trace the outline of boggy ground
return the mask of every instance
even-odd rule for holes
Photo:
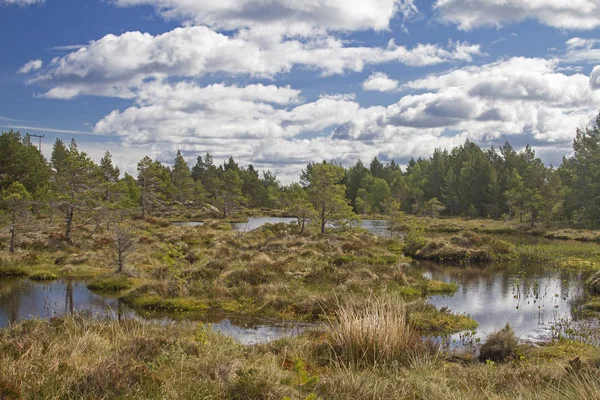
[[[363,299],[383,293],[395,293],[410,301],[431,293],[453,293],[457,286],[428,280],[411,270],[410,259],[403,255],[403,244],[399,238],[380,238],[359,229],[329,232],[323,235],[310,231],[300,235],[294,226],[282,224],[267,225],[255,231],[242,233],[234,231],[224,221],[207,221],[204,226],[192,227],[172,226],[168,220],[150,218],[146,221],[138,220],[127,221],[137,248],[128,259],[124,271],[117,274],[111,232],[102,226],[95,231],[79,229],[73,245],[69,246],[60,240],[60,225],[46,223],[37,231],[21,237],[20,249],[15,255],[3,254],[0,260],[0,276],[28,276],[32,279],[51,279],[59,277],[86,279],[91,290],[116,292],[127,304],[139,310],[181,313],[221,313],[292,320],[316,321],[322,318],[325,312],[335,310],[343,297],[347,299]],[[423,332],[442,334],[473,328],[477,324],[466,316],[439,312],[431,307],[422,307],[412,313]]]
[[[273,225],[248,233],[235,233],[224,222],[212,221],[201,227],[174,227],[165,219],[129,220],[137,248],[128,260],[124,273],[116,274],[111,233],[103,227],[95,231],[79,229],[72,247],[61,242],[60,225],[41,221],[38,230],[23,236],[16,255],[1,254],[0,275],[45,279],[64,277],[87,280],[94,290],[114,291],[134,307],[151,310],[208,312],[216,309],[233,314],[315,321],[315,329],[294,338],[286,338],[268,344],[245,347],[203,325],[185,321],[164,325],[138,321],[89,320],[75,316],[47,321],[28,321],[0,331],[0,398],[126,398],[299,399],[374,399],[389,398],[428,399],[600,399],[600,351],[593,346],[562,340],[537,347],[518,345],[503,362],[481,362],[468,356],[451,358],[423,337],[474,328],[476,323],[466,316],[458,316],[436,310],[420,299],[426,293],[453,292],[457,287],[427,280],[412,272],[404,243],[398,238],[378,238],[358,229],[321,235],[310,231],[301,235],[288,225]],[[546,263],[551,268],[598,270],[598,245],[590,242],[548,239],[541,235],[502,233],[428,231],[426,239],[478,250],[498,240],[509,245],[502,259],[524,257]]]
[[[204,325],[185,321],[163,325],[133,320],[91,320],[73,316],[47,321],[41,320],[27,321],[0,332],[0,397],[4,399],[37,398],[53,399],[66,398],[214,399],[381,399],[600,399],[599,348],[568,341],[556,341],[540,347],[521,345],[511,348],[505,360],[481,362],[470,357],[450,358],[420,336],[407,321],[406,306],[402,301],[389,295],[358,305],[346,305],[328,317],[323,325],[294,338],[287,338],[261,345],[243,346]]]

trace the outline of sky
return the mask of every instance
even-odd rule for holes
[[[192,166],[198,156],[210,152],[218,163],[232,155],[238,163],[272,170],[283,183],[292,182],[309,161],[334,160],[348,167],[359,159],[368,163],[375,156],[384,161],[394,160],[403,166],[412,157],[429,157],[436,148],[453,148],[468,139],[486,147],[510,141],[517,150],[529,143],[547,165],[559,165],[563,156],[571,153],[576,128],[591,126],[600,109],[600,0],[120,0],[0,0],[0,130],[12,129],[44,136],[44,153],[49,156],[54,139],[77,140],[78,148],[98,161],[107,150],[122,170],[135,174],[136,164],[145,154],[169,165],[179,149]]]

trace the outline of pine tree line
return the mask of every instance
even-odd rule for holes
[[[436,149],[430,158],[411,159],[404,171],[395,161],[384,163],[375,157],[367,167],[360,161],[348,168],[326,162],[308,164],[299,178],[299,183],[283,186],[271,171],[260,173],[251,165],[242,168],[231,157],[221,165],[215,165],[212,155],[199,156],[195,165],[190,168],[181,152],[177,152],[172,167],[145,156],[137,165],[137,177],[120,173],[108,151],[97,165],[86,153],[78,150],[75,139],[67,146],[58,138],[54,145],[51,158],[48,162],[31,142],[29,136],[11,130],[0,135],[0,185],[4,208],[14,228],[18,216],[24,209],[38,215],[50,209],[60,209],[65,219],[65,240],[69,243],[74,223],[98,224],[102,221],[115,220],[126,211],[138,210],[142,218],[152,215],[156,209],[176,205],[207,208],[227,218],[242,206],[250,208],[284,209],[298,218],[302,227],[309,218],[318,218],[322,227],[352,217],[352,212],[362,214],[391,214],[391,204],[399,205],[404,213],[436,217],[440,215],[476,218],[511,219],[532,224],[539,222],[556,222],[600,227],[600,114],[594,127],[577,131],[573,145],[573,156],[564,158],[560,168],[546,167],[529,145],[519,153],[507,142],[499,148],[484,149],[469,141],[451,150]]]

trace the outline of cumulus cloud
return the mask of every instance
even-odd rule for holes
[[[241,162],[275,170],[281,177],[293,179],[306,162],[322,159],[336,159],[346,164],[375,156],[400,159],[412,156],[428,156],[435,147],[453,147],[468,138],[479,142],[499,141],[506,136],[521,135],[539,142],[568,147],[575,127],[587,124],[597,112],[600,101],[600,91],[592,89],[588,75],[560,73],[558,60],[513,58],[480,66],[466,67],[408,82],[400,88],[407,93],[398,102],[385,106],[362,107],[353,95],[324,96],[309,102],[303,100],[300,92],[292,88],[270,85],[251,85],[242,87],[217,84],[202,87],[193,82],[169,83],[165,81],[144,82],[137,91],[136,104],[123,111],[115,110],[97,123],[93,132],[106,135],[119,135],[125,147],[147,146],[157,152],[158,156],[168,160],[178,148],[189,155],[210,151],[219,160],[232,155]],[[598,87],[598,67],[591,76]]]
[[[394,120],[404,124],[427,124],[431,126],[451,126],[456,129],[487,135],[520,134],[531,133],[536,139],[548,141],[571,140],[573,127],[587,123],[591,115],[595,114],[600,100],[600,92],[590,89],[589,78],[582,74],[567,75],[558,71],[558,60],[513,58],[481,66],[468,67],[440,75],[434,75],[407,83],[403,88],[428,92],[404,97],[396,106]]]
[[[594,89],[600,90],[600,66],[596,66],[593,70],[590,76],[590,86]]]
[[[31,60],[24,65],[19,69],[19,73],[23,74],[27,74],[37,70],[41,69],[43,65],[43,61],[41,60]]]
[[[40,3],[44,3],[46,1],[44,0],[0,0],[0,6],[5,5],[10,5],[27,6]]]
[[[434,8],[442,21],[458,25],[460,30],[469,30],[484,26],[493,26],[497,27],[507,23],[517,22],[527,19],[532,19],[549,26],[561,29],[584,30],[589,30],[600,27],[600,0],[573,0],[569,1],[559,0],[436,0]]]
[[[587,39],[575,37],[568,40],[566,44],[567,51],[562,60],[569,63],[600,63],[600,39]]]
[[[362,85],[363,89],[367,91],[372,91],[391,92],[397,90],[399,82],[390,78],[384,73],[376,72],[369,76],[366,81]]]
[[[161,79],[167,77],[199,77],[207,74],[220,73],[265,78],[272,78],[277,74],[289,72],[295,66],[319,71],[323,75],[341,74],[347,71],[360,71],[367,65],[396,62],[412,66],[424,66],[456,61],[471,61],[474,55],[480,54],[480,46],[459,42],[450,42],[446,48],[429,44],[420,44],[411,49],[397,45],[391,40],[385,48],[373,47],[350,47],[332,36],[320,37],[313,40],[284,40],[278,36],[270,38],[249,36],[247,31],[232,38],[202,26],[180,27],[158,36],[137,32],[128,32],[118,36],[108,35],[74,52],[53,60],[45,72],[31,81],[52,87],[43,96],[51,98],[70,98],[84,94],[130,98],[135,98],[135,88],[148,79]]]
[[[406,18],[412,17],[417,11],[412,0],[372,0],[368,1],[358,0],[224,0],[220,1],[206,0],[116,0],[117,5],[125,7],[140,5],[150,5],[155,7],[164,18],[189,21],[221,30],[235,30],[245,28],[267,27],[272,32],[290,35],[309,35],[319,31],[351,31],[371,29],[376,30],[387,30],[390,20],[399,12]]]

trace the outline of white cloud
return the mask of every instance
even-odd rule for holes
[[[5,5],[10,5],[27,6],[35,4],[43,3],[46,1],[44,0],[0,0],[0,6]]]
[[[566,43],[567,51],[562,60],[569,63],[600,63],[600,39],[587,39],[576,37],[569,39]]]
[[[43,64],[43,60],[31,60],[21,67],[18,72],[22,74],[25,74],[33,72],[38,70],[42,68]]]
[[[442,21],[457,24],[460,30],[469,30],[483,26],[493,26],[497,27],[507,23],[522,21],[528,19],[532,19],[546,25],[561,29],[584,30],[589,30],[600,27],[600,0],[469,0],[437,0],[433,6]]]
[[[218,84],[201,87],[192,82],[168,83],[159,81],[144,83],[139,88],[135,105],[123,111],[115,110],[96,124],[94,133],[108,135],[120,135],[123,145],[133,148],[146,146],[164,160],[170,160],[177,148],[189,155],[210,151],[220,161],[232,155],[240,162],[274,170],[286,181],[294,179],[306,162],[324,159],[336,159],[348,165],[360,158],[367,160],[376,155],[392,158],[427,156],[437,147],[454,147],[468,138],[479,142],[500,141],[503,137],[517,135],[551,146],[568,147],[576,127],[585,125],[597,114],[600,92],[591,89],[590,78],[582,74],[567,75],[558,71],[559,62],[555,60],[515,58],[484,65],[467,67],[409,82],[401,88],[411,92],[389,106],[361,107],[353,95],[324,96],[312,102],[303,102],[299,92],[289,87],[254,85],[241,87]]]
[[[390,78],[384,73],[376,72],[369,76],[366,81],[363,82],[362,86],[364,90],[368,91],[372,91],[391,92],[397,90],[398,86],[398,81]]]
[[[190,21],[198,25],[205,25],[220,30],[235,30],[243,28],[255,28],[266,27],[274,33],[291,35],[309,35],[319,31],[351,31],[371,29],[376,30],[388,30],[390,20],[399,12],[405,18],[411,18],[417,11],[412,0],[244,0],[121,0],[116,0],[116,4],[124,7],[140,5],[154,5],[164,18]]]
[[[590,76],[590,84],[593,89],[595,89],[600,90],[600,66],[596,66],[593,70]]]
[[[473,56],[480,54],[480,46],[459,42],[450,42],[446,48],[423,43],[410,50],[391,41],[386,48],[372,47],[347,47],[342,41],[330,36],[303,41],[297,40],[284,40],[280,37],[265,38],[245,31],[233,38],[216,32],[206,27],[180,27],[161,35],[153,36],[147,33],[128,32],[119,36],[109,35],[65,56],[53,60],[46,71],[31,81],[47,85],[52,88],[43,95],[50,98],[70,98],[84,94],[130,98],[135,98],[135,88],[148,78],[183,77],[199,77],[207,74],[220,73],[266,78],[272,78],[277,74],[289,72],[293,67],[302,67],[319,71],[324,75],[342,74],[347,71],[360,71],[367,65],[396,62],[412,66],[424,66],[456,61],[471,61]]]

